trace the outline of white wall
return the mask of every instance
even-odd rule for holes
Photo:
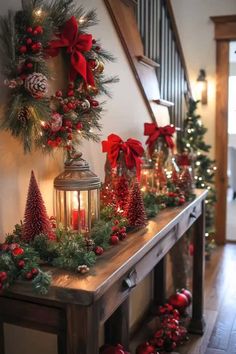
[[[216,60],[214,34],[214,26],[209,17],[211,16],[228,15],[236,14],[236,0],[172,0],[172,3],[176,20],[185,57],[193,91],[196,84],[196,79],[201,68],[206,70],[209,85],[208,88],[208,105],[204,106],[199,105],[199,112],[202,116],[203,122],[209,130],[207,134],[207,142],[213,146],[212,155],[214,152],[215,128],[215,88],[216,84],[215,80]]]
[[[78,3],[83,4],[87,9],[96,8],[101,23],[92,30],[95,37],[101,39],[103,46],[117,57],[117,62],[106,66],[106,75],[119,75],[120,82],[112,87],[113,99],[107,99],[106,109],[102,121],[103,127],[102,138],[113,132],[118,134],[125,139],[135,137],[144,141],[143,132],[143,123],[150,120],[145,104],[137,86],[132,72],[109,15],[102,0],[83,0]],[[23,218],[26,197],[31,168],[35,171],[49,214],[52,213],[53,178],[57,175],[62,168],[62,157],[60,153],[53,157],[45,157],[40,152],[25,156],[19,143],[7,133],[0,132],[0,236],[0,241],[4,240],[4,233],[11,231],[14,224]],[[20,331],[13,327],[8,328],[6,332],[6,354],[49,354],[56,354],[56,343],[54,337],[35,334],[35,332],[21,329]],[[103,168],[105,157],[102,153],[100,144],[86,143],[81,147],[85,157],[89,162],[92,169],[103,178]],[[0,13],[5,14],[9,8],[15,10],[20,7],[21,0],[0,1]],[[161,124],[168,121],[168,114],[159,107]],[[136,312],[141,308],[134,303],[134,312],[131,316],[131,323],[135,322],[135,318],[140,315]],[[150,279],[146,279],[143,287],[146,294],[150,296]],[[141,309],[144,309],[148,300],[148,296],[144,299],[143,295],[139,293],[138,298],[142,303]],[[4,102],[4,96],[0,91],[0,102]]]

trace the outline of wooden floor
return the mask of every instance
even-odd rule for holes
[[[189,342],[177,351],[181,354],[236,354],[236,244],[227,244],[226,246],[217,248],[212,256],[211,261],[206,264],[205,285],[205,308],[206,330],[204,336],[191,336]]]

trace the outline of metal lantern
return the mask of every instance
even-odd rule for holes
[[[89,235],[93,222],[99,218],[100,200],[100,194],[99,190],[101,185],[100,179],[94,173],[90,171],[88,163],[80,158],[71,162],[65,162],[65,170],[58,176],[54,179],[55,199],[55,207],[57,224],[62,224],[65,228],[69,228],[75,231],[81,232],[82,234]]]
[[[140,182],[141,186],[141,190],[144,192],[149,191],[153,191],[154,187],[154,167],[152,161],[146,157],[143,157],[142,161],[143,161],[142,165]]]

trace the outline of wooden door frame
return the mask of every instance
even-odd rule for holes
[[[215,218],[216,232],[215,239],[217,244],[225,244],[226,240],[226,220],[227,198],[227,189],[228,185],[227,170],[228,142],[228,88],[229,66],[229,42],[236,39],[236,15],[231,16],[221,16],[211,17],[211,19],[214,23],[215,27],[216,53],[216,112],[215,135],[215,156],[217,168],[216,175],[216,188],[217,198]]]

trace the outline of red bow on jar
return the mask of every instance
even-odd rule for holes
[[[92,47],[92,34],[78,34],[78,24],[76,19],[73,15],[66,23],[62,31],[59,35],[59,40],[53,40],[49,43],[49,47],[47,50],[48,55],[53,57],[58,55],[60,48],[66,48],[66,52],[70,55],[70,61],[71,65],[69,75],[69,80],[74,82],[78,74],[80,75],[88,85],[95,86],[93,74],[91,68],[84,55],[85,52],[89,52]]]
[[[175,127],[172,125],[167,125],[163,127],[158,127],[157,123],[144,123],[144,134],[145,136],[149,136],[146,142],[146,145],[147,143],[150,154],[153,152],[155,143],[160,136],[164,137],[165,140],[169,148],[173,149],[174,148],[173,135],[175,132]]]
[[[117,162],[119,155],[120,151],[123,151],[127,168],[131,170],[136,166],[136,174],[139,180],[140,178],[141,166],[142,162],[141,158],[144,152],[142,145],[138,140],[130,138],[125,142],[117,135],[111,133],[106,141],[102,141],[102,146],[103,152],[107,152],[108,158],[112,168],[114,168],[117,166]]]

